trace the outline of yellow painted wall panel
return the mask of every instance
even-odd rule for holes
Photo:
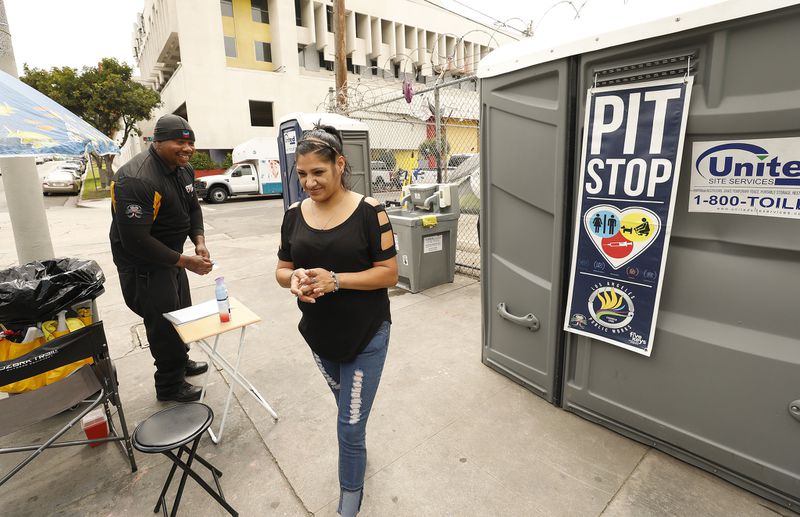
[[[450,144],[450,154],[473,153],[479,152],[479,134],[477,126],[468,125],[462,121],[458,126],[448,125],[446,130],[448,143]]]
[[[418,159],[417,157],[419,152],[415,151],[404,150],[406,151],[395,151],[396,165],[396,169],[404,169],[410,171],[417,168]]]
[[[250,0],[233,0],[233,17],[222,17],[223,29],[224,34],[228,36],[235,36],[237,48],[237,58],[226,58],[227,66],[231,67],[267,71],[272,71],[274,67],[272,62],[256,61],[255,42],[271,43],[271,25],[253,21],[252,17]]]
[[[234,17],[222,16],[223,35],[228,36],[235,36],[235,30]]]

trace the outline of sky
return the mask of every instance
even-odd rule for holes
[[[143,9],[144,0],[4,0],[9,23],[17,66],[21,75],[24,62],[33,67],[48,69],[55,66],[69,66],[77,68],[96,65],[102,57],[115,57],[134,66],[131,44],[131,36],[136,14]],[[498,20],[521,29],[531,26],[536,36],[543,37],[549,32],[563,31],[574,23],[592,23],[600,27],[612,21],[619,12],[635,16],[651,16],[656,9],[680,9],[681,5],[696,5],[720,0],[674,0],[670,2],[658,0],[429,0],[493,27]],[[509,33],[521,37],[518,31],[508,30]],[[576,22],[576,11],[580,11],[580,19]],[[423,4],[428,0],[415,0]]]
[[[18,71],[22,75],[23,62],[33,67],[46,68],[68,66],[77,68],[96,65],[102,57],[115,57],[134,66],[131,43],[131,39],[136,13],[142,10],[144,0],[4,0]]]

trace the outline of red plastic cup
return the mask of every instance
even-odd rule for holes
[[[86,415],[81,421],[81,426],[88,439],[97,439],[104,438],[109,436],[109,431],[107,419],[105,413],[102,408],[97,408]],[[106,442],[89,443],[90,447],[96,447]]]

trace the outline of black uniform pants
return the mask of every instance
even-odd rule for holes
[[[180,388],[184,381],[185,369],[188,359],[188,347],[183,342],[170,322],[163,317],[164,313],[190,306],[191,302],[188,279],[184,268],[174,267],[164,267],[145,272],[134,268],[118,268],[121,287],[126,305],[138,315],[143,318],[150,349],[156,367],[155,384],[157,394],[170,395]]]

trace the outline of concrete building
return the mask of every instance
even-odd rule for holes
[[[276,137],[279,118],[289,112],[324,110],[326,97],[334,86],[333,0],[144,0],[144,10],[134,25],[133,48],[142,81],[160,92],[163,103],[153,120],[166,113],[176,113],[189,119],[197,135],[196,148],[209,151],[213,160],[221,161],[234,146],[252,137]],[[474,73],[481,58],[510,39],[499,32],[420,0],[347,0],[346,35],[348,82],[361,84],[373,89],[392,88],[399,94],[403,78],[425,85],[443,74],[456,76]],[[152,134],[153,121],[140,124],[143,136],[133,137],[121,160],[143,148],[143,138]]]

